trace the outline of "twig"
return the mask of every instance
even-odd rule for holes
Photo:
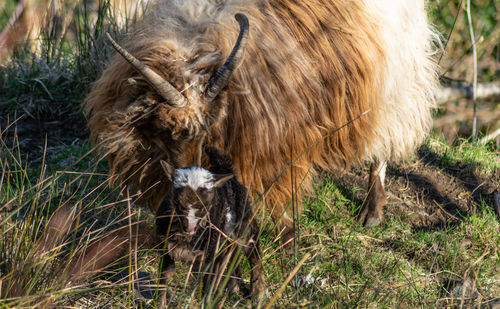
[[[276,301],[281,295],[285,289],[288,284],[293,278],[305,262],[312,255],[308,252],[299,262],[286,279],[276,293],[268,303],[265,307],[265,309],[267,309],[271,308]]]
[[[500,220],[500,191],[496,191],[494,194],[494,201],[495,211],[499,220]]]
[[[444,53],[450,40],[452,34],[454,30],[456,23],[457,19],[458,21],[458,16],[460,13],[462,6],[462,4],[463,0],[461,0],[458,6],[458,9],[456,15],[454,19],[453,24],[445,42],[445,44],[442,50],[442,52],[438,61],[438,64],[440,64],[442,59],[444,55]]]
[[[463,98],[467,98],[472,99],[474,94],[473,85],[467,84],[465,85],[441,87],[435,94],[437,102],[440,104],[459,99]],[[500,82],[489,82],[487,83],[478,83],[476,86],[476,99],[484,99],[492,97],[500,97]]]
[[[476,96],[477,92],[477,55],[475,42],[475,38],[472,24],[472,20],[470,10],[470,0],[467,0],[466,5],[466,9],[469,27],[469,31],[472,45],[473,53],[473,99],[472,97],[473,103],[473,128],[472,137],[475,141],[477,137],[477,116],[476,112],[477,108]]]
[[[489,141],[497,137],[498,136],[500,136],[500,128],[497,129],[497,130],[489,134],[478,141],[478,144],[485,144]]]

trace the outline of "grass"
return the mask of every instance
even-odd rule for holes
[[[95,166],[77,171],[64,171],[50,172],[46,162],[28,167],[19,152],[15,140],[13,146],[9,147],[2,136],[0,149],[2,172],[0,179],[0,252],[1,257],[0,270],[0,278],[3,299],[0,303],[5,306],[42,304],[46,301],[69,304],[74,302],[75,295],[88,294],[97,289],[112,290],[123,285],[106,283],[84,282],[80,285],[71,284],[61,275],[75,257],[86,245],[128,222],[128,211],[126,200],[118,194],[117,190],[107,186],[106,174],[98,173]],[[77,212],[73,227],[60,243],[54,243],[49,251],[39,251],[37,248],[48,219],[56,210],[66,206]],[[140,211],[133,211],[132,216],[137,220],[141,218]],[[82,157],[82,161],[89,161],[89,155]],[[68,147],[67,152],[75,150]],[[73,165],[74,170],[79,165]]]
[[[80,105],[91,84],[101,73],[104,68],[109,57],[111,48],[104,42],[104,33],[109,32],[116,35],[120,30],[111,14],[109,1],[100,1],[96,11],[91,14],[86,0],[78,5],[70,5],[71,11],[65,11],[63,5],[62,12],[63,16],[69,20],[66,26],[62,27],[57,19],[52,20],[40,31],[39,45],[35,48],[26,44],[17,47],[10,61],[3,65],[0,76],[0,113],[20,112],[39,122],[48,122],[63,119],[69,121],[82,119]]]
[[[308,265],[316,270],[312,274],[322,278],[328,278],[333,288],[328,296],[328,287],[318,287],[309,295],[308,299],[314,299],[315,304],[327,304],[343,307],[363,307],[369,304],[377,304],[381,307],[401,307],[432,306],[438,300],[445,306],[454,303],[443,296],[443,282],[448,279],[458,280],[475,273],[477,286],[481,286],[484,299],[495,297],[500,292],[498,288],[499,252],[500,239],[498,219],[489,205],[482,204],[478,213],[468,216],[458,227],[427,231],[414,231],[405,217],[391,216],[387,221],[379,227],[368,229],[358,226],[351,211],[355,206],[343,197],[335,187],[331,185],[331,180],[327,179],[317,193],[319,198],[314,198],[306,207],[301,226],[303,252],[311,252],[315,258]],[[322,213],[322,218],[318,217],[315,213]]]
[[[500,224],[490,205],[481,203],[477,212],[468,215],[457,225],[430,230],[414,230],[409,215],[390,214],[380,227],[364,228],[355,222],[359,204],[348,196],[335,178],[327,176],[317,184],[316,192],[305,200],[304,211],[299,220],[298,257],[290,256],[282,251],[276,251],[280,244],[272,232],[271,223],[265,220],[261,239],[264,253],[263,261],[270,296],[282,287],[285,278],[301,258],[310,254],[298,271],[298,276],[289,283],[272,308],[305,307],[328,308],[346,308],[370,306],[376,303],[378,307],[453,307],[461,304],[483,303],[500,295],[499,273]],[[105,166],[94,166],[88,145],[68,146],[51,160],[32,166],[23,159],[15,140],[11,146],[2,139],[1,153],[2,175],[0,179],[0,248],[1,255],[0,274],[4,294],[16,284],[25,287],[21,298],[13,297],[1,300],[0,305],[5,306],[42,304],[49,300],[59,306],[83,305],[96,308],[108,303],[115,307],[130,307],[137,302],[147,307],[155,307],[154,301],[147,304],[137,299],[129,275],[137,272],[157,274],[158,257],[149,250],[138,250],[138,262],[130,264],[127,257],[117,266],[98,276],[94,280],[73,285],[57,276],[82,247],[117,227],[127,223],[127,203],[115,189],[106,187],[106,176],[99,171]],[[49,217],[63,205],[73,205],[79,209],[79,217],[71,231],[60,245],[40,258],[36,257],[36,244]],[[197,279],[185,280],[190,266],[178,262],[177,274],[171,287],[175,294],[178,307],[197,304]],[[448,149],[459,162],[473,155],[466,151],[472,149],[479,159],[488,153],[483,148],[462,144]],[[470,280],[474,284],[475,299],[453,294],[453,286],[465,280]],[[442,146],[438,139],[430,139],[424,148],[439,153]],[[133,207],[134,220],[151,220],[151,215]],[[81,159],[78,164],[61,164],[61,159],[70,155]],[[226,306],[241,304],[241,295],[227,298]],[[451,166],[454,161],[445,161],[444,166]],[[363,190],[355,187],[352,191]]]
[[[347,186],[331,175],[325,175],[318,180],[315,193],[304,200],[304,210],[298,221],[299,232],[297,257],[279,249],[281,242],[272,231],[272,223],[261,214],[263,258],[269,296],[276,296],[273,308],[307,307],[327,308],[378,307],[384,308],[457,307],[485,303],[500,296],[500,224],[491,204],[484,200],[476,201],[476,211],[463,214],[458,222],[431,229],[415,228],[412,214],[393,211],[399,201],[389,198],[386,221],[378,227],[364,228],[355,220],[362,202],[355,197],[364,194],[364,187]],[[13,127],[7,129],[6,117],[0,117],[0,288],[0,307],[26,307],[49,302],[57,306],[112,307],[156,307],[156,301],[145,301],[136,295],[134,288],[140,274],[151,273],[153,282],[157,275],[158,256],[152,251],[137,248],[110,269],[85,282],[68,282],[61,274],[85,246],[133,220],[143,220],[152,224],[152,214],[132,206],[133,202],[119,194],[120,186],[108,187],[106,162],[96,163],[92,148],[85,139],[43,147],[41,151],[25,147]],[[63,32],[45,31],[39,52],[33,54],[29,49],[20,49],[9,64],[0,68],[0,114],[22,115],[38,123],[63,119],[67,123],[83,119],[79,106],[92,81],[99,75],[109,56],[109,50],[100,35],[106,31],[120,33],[120,29],[115,23],[105,2],[98,7],[95,24],[84,6],[75,6],[73,23]],[[450,146],[440,138],[431,137],[419,152],[439,159],[439,167],[442,171],[469,169],[494,183],[499,183],[500,155],[493,145],[477,146],[466,140]],[[52,214],[66,204],[78,211],[71,229],[64,238],[45,254],[38,254],[37,247]],[[188,281],[189,265],[178,263],[175,278],[170,287],[176,295],[177,308],[200,305],[198,280],[192,276]],[[226,300],[226,308],[248,305],[241,295],[233,295]],[[457,293],[464,282],[471,282],[473,293]],[[299,274],[286,284],[286,279],[295,269]],[[10,0],[5,9],[12,10],[13,6]],[[0,23],[6,19],[2,14]]]
[[[497,175],[500,171],[500,160],[499,151],[494,149],[493,140],[490,144],[482,145],[474,145],[469,140],[463,139],[457,142],[456,145],[450,146],[441,137],[436,137],[436,138],[428,140],[424,148],[433,152],[437,155],[442,158],[442,162],[450,166],[457,166],[472,165],[477,168],[479,173],[487,175]]]

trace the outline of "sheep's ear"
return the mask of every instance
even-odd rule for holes
[[[163,160],[160,160],[160,163],[166,175],[170,181],[173,181],[175,173],[175,169],[170,164]]]
[[[226,183],[229,180],[234,177],[234,174],[215,174],[213,175],[215,180],[214,183],[214,187],[219,187]]]

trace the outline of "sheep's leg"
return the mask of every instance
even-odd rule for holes
[[[97,273],[110,265],[114,261],[125,255],[131,248],[139,248],[152,243],[152,232],[148,225],[144,223],[140,223],[131,226],[130,229],[126,226],[111,232],[101,238],[90,243],[87,247],[83,249],[73,261],[68,269],[68,276],[69,280],[74,281],[86,280]]]
[[[172,279],[175,272],[175,262],[171,256],[166,252],[163,256],[161,263],[161,272],[160,285],[164,287],[164,290],[161,292],[158,304],[158,308],[167,308],[170,300],[167,299],[168,291],[168,284]]]
[[[264,272],[262,264],[262,253],[258,237],[258,227],[256,226],[252,229],[257,231],[249,238],[247,243],[248,247],[245,251],[245,254],[249,262],[251,269],[251,290],[250,295],[256,304],[261,301],[265,293],[265,281]]]
[[[266,201],[268,204],[268,209],[272,209],[272,218],[276,225],[277,233],[280,237],[283,245],[287,246],[286,250],[290,251],[293,244],[294,234],[294,215],[301,213],[303,194],[312,188],[312,179],[314,167],[306,155],[302,156],[299,155],[304,149],[292,149],[293,155],[290,162],[286,162],[286,164],[293,162],[292,166],[287,167],[286,171],[282,172],[281,170],[275,171],[281,175],[278,179],[274,178],[276,174],[272,174],[271,178],[262,180],[265,188],[270,188],[268,193],[266,193]],[[270,166],[265,167],[271,170],[276,167]]]
[[[232,277],[234,276],[241,277],[241,269],[239,263],[236,263],[235,267],[229,272],[229,267],[234,260],[236,247],[226,245],[219,250],[218,251],[220,237],[215,245],[210,248],[207,253],[207,256],[213,257],[217,254],[220,254],[217,258],[204,261],[203,271],[202,275],[204,303],[206,307],[220,308],[228,294],[227,293],[219,295],[221,288],[226,288],[227,286],[229,292],[238,292],[233,290],[237,285],[238,279]],[[232,276],[228,279],[227,285],[223,286],[223,282],[227,279],[227,276]],[[216,298],[217,296],[222,296],[222,298]]]
[[[284,246],[291,246],[294,237],[293,224],[293,220],[288,216],[286,211],[280,205],[275,205],[272,211],[272,218],[276,225],[277,230],[277,234],[281,236],[281,239]]]
[[[233,271],[229,275],[231,276],[229,280],[228,287],[228,289],[229,293],[227,294],[237,293],[240,291],[239,286],[239,282],[241,281],[242,273],[241,267],[238,263],[238,265],[236,265]]]
[[[219,291],[219,287],[221,282],[224,271],[222,263],[221,258],[217,258],[209,265],[205,264],[202,270],[203,294],[205,308],[211,306],[216,307],[214,301]]]
[[[220,285],[224,278],[223,278],[226,273],[228,262],[232,255],[232,248],[224,248],[222,244],[223,238],[219,232],[215,231],[210,231],[218,234],[217,236],[213,235],[211,239],[202,261],[202,265],[201,274],[203,286],[202,285],[204,307],[217,307],[214,302],[219,290]]]
[[[368,189],[368,194],[359,218],[359,223],[369,227],[371,226],[375,226],[381,223],[383,219],[383,207],[386,202],[386,196],[384,188],[384,181],[386,172],[387,162],[385,161],[376,161],[371,165]]]

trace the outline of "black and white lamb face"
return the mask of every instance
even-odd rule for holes
[[[204,226],[210,211],[214,197],[215,189],[221,186],[234,176],[231,174],[214,174],[203,168],[195,166],[174,170],[166,161],[160,161],[165,172],[173,184],[173,196],[172,196],[176,214],[181,219],[182,225],[182,231],[190,235],[195,234],[198,226]]]

